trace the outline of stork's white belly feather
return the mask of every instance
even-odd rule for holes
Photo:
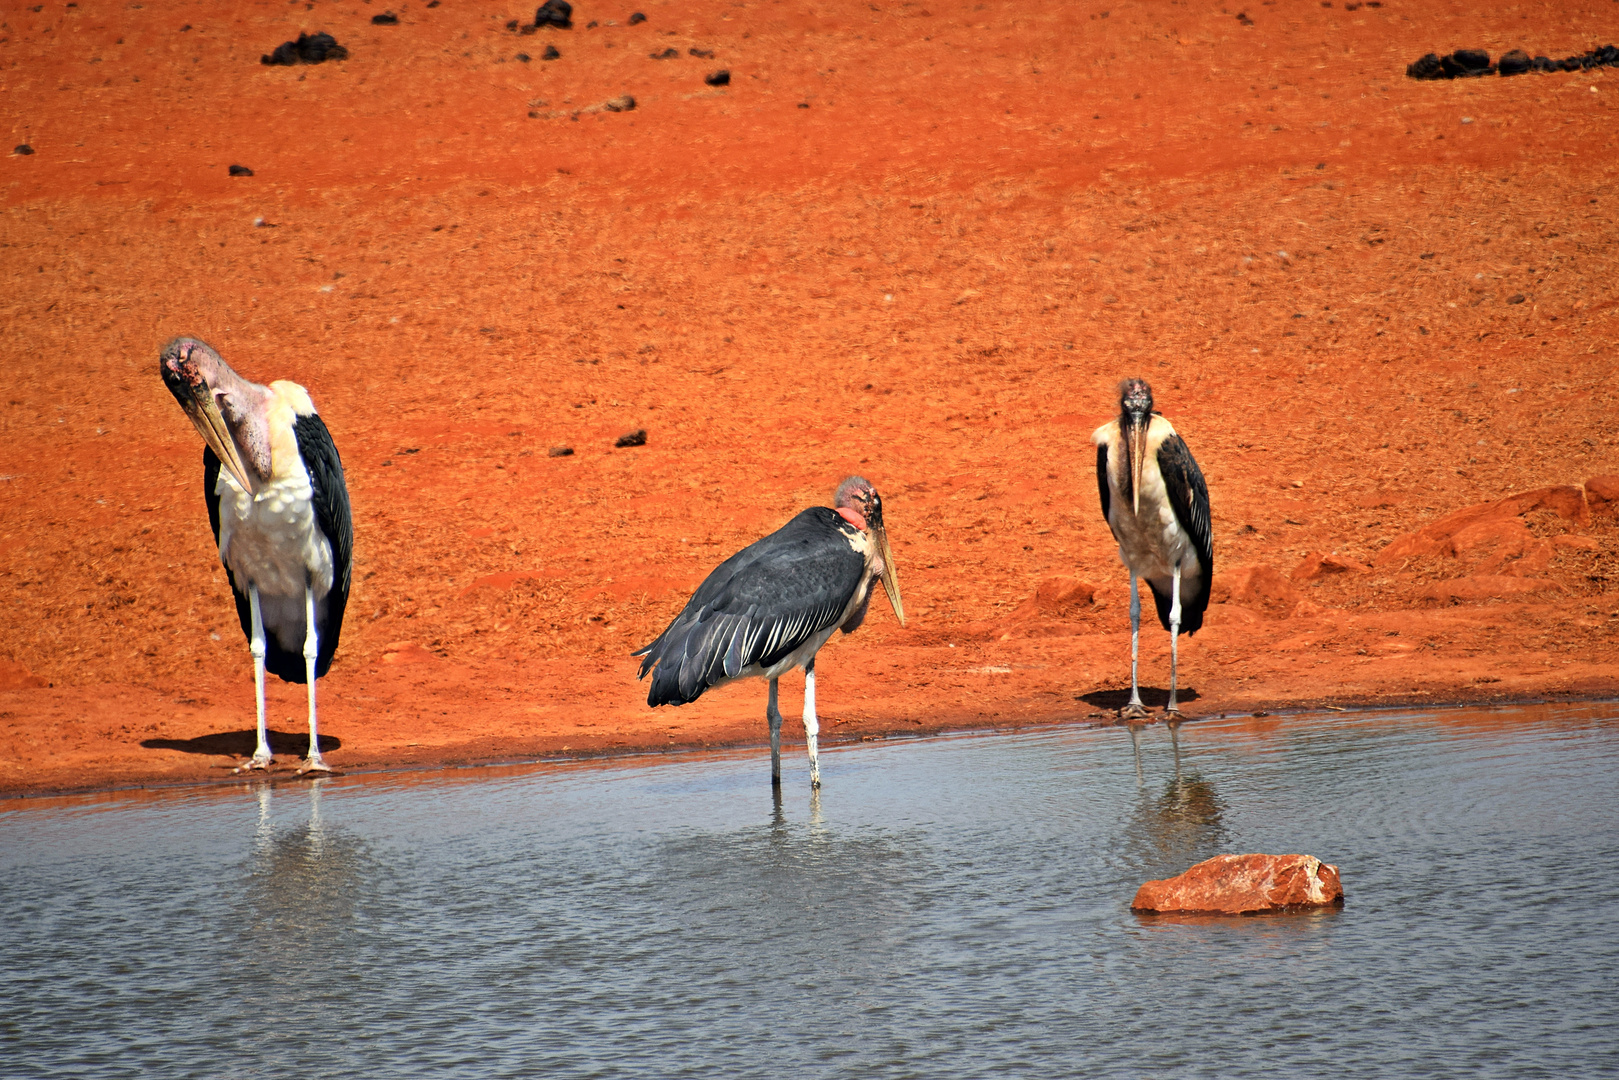
[[[1142,476],[1141,510],[1136,514],[1132,502],[1116,496],[1110,509],[1109,524],[1120,543],[1120,559],[1139,576],[1156,579],[1171,578],[1175,564],[1179,563],[1183,577],[1195,577],[1202,571],[1195,546],[1171,510],[1162,476],[1155,461],[1149,459]]]
[[[1154,415],[1148,429],[1139,496],[1139,513],[1134,500],[1124,495],[1129,489],[1129,459],[1116,421],[1097,429],[1092,441],[1108,447],[1108,476],[1111,495],[1107,522],[1119,542],[1119,559],[1139,577],[1169,581],[1178,562],[1183,579],[1199,576],[1203,570],[1193,540],[1176,518],[1156,456],[1165,439],[1175,434],[1173,427],[1164,418]]]
[[[331,544],[318,527],[312,503],[313,489],[302,459],[295,459],[255,495],[246,494],[227,470],[221,469],[215,490],[220,500],[219,550],[222,561],[230,568],[240,588],[256,584],[263,604],[273,598],[296,600],[301,622],[305,584],[311,586],[317,602],[331,590],[335,576]]]

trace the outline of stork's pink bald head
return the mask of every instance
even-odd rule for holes
[[[244,489],[253,493],[259,482],[271,476],[271,456],[267,413],[270,396],[268,389],[238,376],[209,345],[194,338],[182,337],[170,341],[160,353],[160,375],[206,442]]]
[[[852,476],[844,480],[835,491],[834,508],[839,514],[862,530],[882,527],[882,513],[881,500],[873,485],[862,477]]]

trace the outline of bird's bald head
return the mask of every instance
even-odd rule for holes
[[[882,505],[880,497],[871,483],[862,477],[852,476],[844,480],[837,489],[834,498],[834,508],[838,510],[852,510],[864,520],[863,527],[880,527],[882,523]]]
[[[167,343],[160,352],[160,373],[164,382],[207,443],[246,491],[256,491],[256,480],[266,479],[272,474],[267,421],[268,390],[238,376],[212,348],[198,339],[182,336]]]
[[[1122,414],[1138,418],[1149,416],[1152,412],[1153,398],[1149,384],[1141,378],[1131,378],[1120,382],[1118,389]]]

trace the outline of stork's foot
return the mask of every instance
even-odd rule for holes
[[[296,771],[296,775],[303,775],[311,773],[330,774],[334,771],[320,757],[312,757],[305,760]]]
[[[1165,708],[1164,711],[1169,718],[1179,718],[1182,712],[1174,702],[1170,702]]]
[[[272,756],[268,754],[256,755],[234,768],[233,773],[238,774],[248,771],[268,771],[272,765]]]
[[[1136,721],[1148,719],[1150,715],[1145,706],[1137,700],[1128,704],[1120,709],[1120,718],[1127,721]]]

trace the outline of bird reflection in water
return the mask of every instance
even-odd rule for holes
[[[344,934],[354,925],[369,880],[376,878],[376,863],[364,843],[344,829],[327,824],[321,812],[322,789],[329,781],[323,778],[307,782],[308,819],[300,824],[278,827],[272,813],[276,793],[274,784],[258,785],[259,818],[246,868],[243,895],[248,912],[244,924],[251,951],[274,952],[277,946],[296,946],[320,942],[323,947]],[[279,954],[278,963],[294,961],[297,950]],[[305,793],[289,794],[284,799],[301,801]]]
[[[1129,725],[1135,756],[1140,795],[1127,828],[1128,839],[1142,865],[1149,867],[1168,865],[1179,867],[1175,872],[1216,852],[1226,838],[1222,802],[1212,785],[1194,769],[1183,770],[1178,739],[1179,721],[1169,723],[1174,766],[1174,775],[1155,797],[1153,787],[1146,783],[1142,764],[1139,725]]]

